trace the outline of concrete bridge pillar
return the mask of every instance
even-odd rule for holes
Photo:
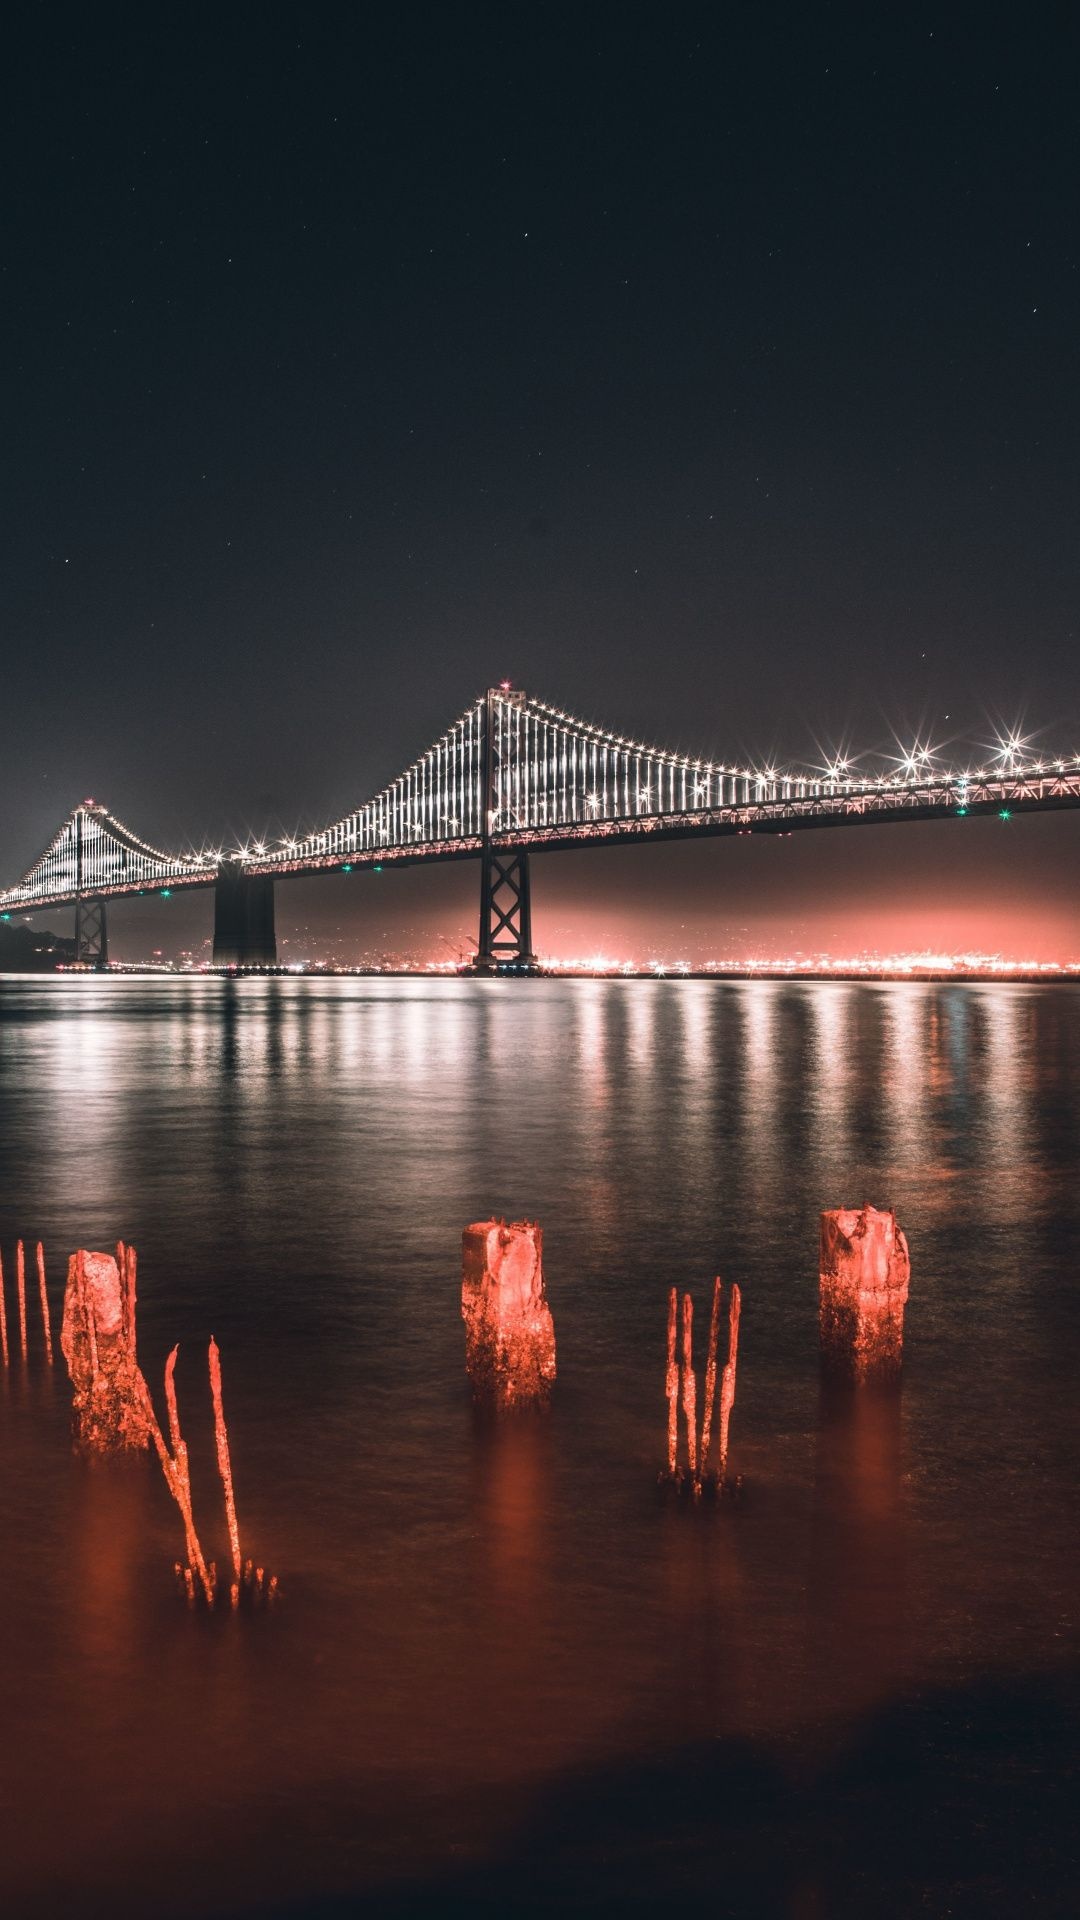
[[[226,861],[219,867],[215,887],[215,910],[213,961],[214,965],[250,967],[274,966],[277,962],[274,910],[274,881],[271,875],[250,875],[238,861]]]

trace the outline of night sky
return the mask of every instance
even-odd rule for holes
[[[317,8],[17,10],[5,24],[9,141],[3,172],[4,500],[1,877],[16,879],[76,799],[91,793],[162,845],[312,826],[342,814],[399,771],[485,686],[503,678],[622,732],[722,759],[818,761],[827,752],[973,740],[1019,725],[1048,750],[1080,751],[1076,49],[1065,9],[807,8]],[[1014,954],[1080,957],[1080,816],[881,829],[538,859],[534,910],[540,947],[679,955],[975,943]],[[278,887],[279,930],[294,946],[324,938],[340,951],[431,950],[468,933],[479,874],[470,867]],[[113,951],[133,956],[209,932],[210,899],[116,912]]]

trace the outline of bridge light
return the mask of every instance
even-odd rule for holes
[[[171,889],[167,888],[160,889],[160,897],[167,900],[171,898]]]
[[[347,863],[342,866],[341,871],[346,874],[350,874],[353,870],[352,863]]]
[[[1010,820],[1011,816],[1011,812],[1008,808],[1000,809],[999,818],[1004,821]]]
[[[1018,758],[1022,758],[1027,749],[1027,744],[1024,738],[1016,731],[1003,737],[999,735],[997,751],[997,756],[1005,766],[1011,767]]]
[[[967,815],[969,811],[967,805],[959,805],[956,810],[958,816],[962,817]]]
[[[376,864],[374,867],[374,872],[377,874],[381,874],[383,870],[382,864]]]

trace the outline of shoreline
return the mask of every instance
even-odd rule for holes
[[[147,978],[183,981],[282,978],[302,980],[344,978],[421,980],[472,983],[478,980],[524,981],[529,980],[670,984],[684,981],[832,983],[895,984],[977,984],[1080,985],[1080,967],[975,969],[945,968],[876,969],[866,968],[709,968],[585,971],[542,969],[527,973],[509,969],[496,975],[474,974],[466,971],[400,967],[304,967],[276,966],[185,969],[133,963],[111,965],[106,968],[70,966],[29,970],[0,970],[0,981],[69,978]]]

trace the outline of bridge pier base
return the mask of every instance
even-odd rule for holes
[[[502,851],[487,847],[482,857],[480,923],[478,951],[468,971],[481,976],[503,972],[534,973],[540,970],[532,947],[529,857],[526,851]]]
[[[213,945],[213,965],[218,966],[257,967],[275,966],[277,961],[274,909],[274,881],[271,875],[250,875],[239,862],[227,861],[219,867],[215,884],[215,915]]]
[[[103,898],[89,899],[80,898],[76,901],[75,916],[75,959],[77,964],[105,969],[108,963],[108,945],[106,907]]]

